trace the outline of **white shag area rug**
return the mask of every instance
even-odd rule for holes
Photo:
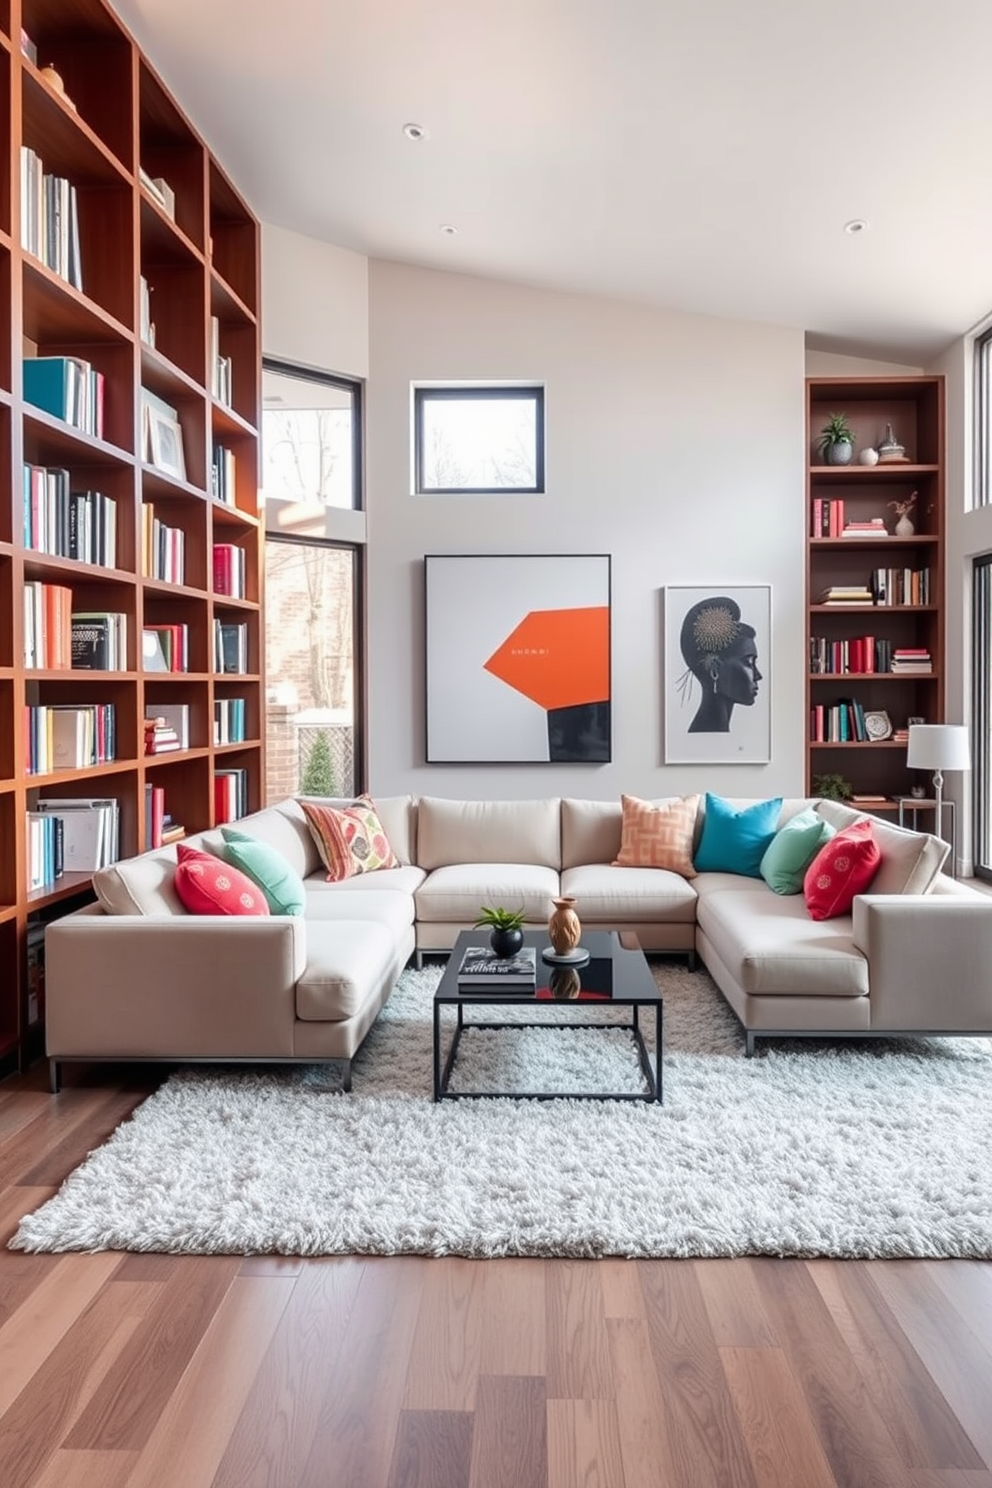
[[[752,1254],[851,1257],[992,1257],[992,1042],[982,1039],[772,1044],[745,1061],[741,1030],[706,973],[661,960],[652,963],[665,999],[664,1105],[486,1098],[434,1104],[431,1099],[431,996],[441,969],[407,970],[355,1061],[353,1094],[338,1093],[334,1068],[193,1068],[175,1075],[74,1172],[56,1196],[22,1221],[11,1247],[32,1251],[117,1249],[182,1253],[385,1254],[694,1257]],[[620,1032],[518,1030],[465,1033],[451,1088],[640,1089],[641,1076],[629,1036]]]

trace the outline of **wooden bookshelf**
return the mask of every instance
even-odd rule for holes
[[[886,802],[867,807],[873,812],[897,809],[893,797],[909,793],[917,778],[906,769],[906,744],[888,739],[818,738],[818,711],[856,704],[862,713],[887,713],[894,730],[904,730],[911,717],[931,723],[944,721],[944,577],[945,459],[944,384],[941,377],[812,378],[807,380],[807,481],[807,791],[818,774],[844,775],[857,794],[885,796]],[[830,414],[845,412],[857,438],[851,464],[824,465],[817,439]],[[903,673],[879,669],[877,653],[867,663],[865,641],[887,642],[890,650],[916,648],[930,653],[930,673]],[[824,503],[842,503],[845,524],[884,520],[886,537],[828,535]],[[906,457],[893,463],[861,464],[858,455],[882,441],[889,424]],[[829,588],[866,584],[875,594],[871,603],[843,605],[822,602]],[[904,503],[916,492],[912,534],[896,535],[897,513],[889,503]],[[926,585],[912,578],[886,590],[886,598],[902,602],[880,603],[875,575],[883,574],[883,580],[926,570]],[[904,595],[906,584],[922,592]],[[848,706],[848,735],[853,710]]]
[[[260,805],[263,787],[262,562],[258,500],[260,379],[258,222],[118,18],[101,0],[0,0],[0,467],[8,473],[9,499],[0,499],[0,1072],[43,1052],[43,1023],[28,1018],[27,947],[29,927],[73,908],[92,894],[89,873],[67,873],[29,892],[27,814],[42,799],[96,796],[118,800],[121,857],[146,850],[146,787],[164,786],[167,811],[191,833],[214,825],[214,770],[245,770],[249,810]],[[25,583],[69,588],[73,611],[115,611],[127,616],[127,649],[119,670],[26,667]],[[28,709],[113,704],[116,744],[112,761],[29,773]],[[68,489],[108,497],[116,540],[111,562],[78,559],[79,533],[67,538],[68,506],[46,508],[47,536],[26,531],[24,465],[69,473]],[[23,394],[22,356],[82,359],[103,381],[103,426],[88,432]],[[61,226],[25,248],[29,217],[56,205],[23,199],[23,149],[34,151],[46,176],[69,182],[59,203]],[[181,533],[182,581],[170,583],[147,570],[142,512],[149,502],[158,521]],[[188,627],[188,671],[167,673],[142,670],[142,630],[154,625]],[[150,455],[143,392],[177,413],[184,468],[160,468]],[[145,757],[143,719],[174,702],[189,706],[189,749]],[[243,675],[214,671],[214,621],[247,626],[249,670]],[[217,543],[233,543],[244,552],[244,597],[217,594],[211,559]],[[65,203],[72,191],[82,287],[51,267],[61,241],[68,244]],[[215,703],[243,699],[246,740],[215,745]],[[216,497],[211,474],[218,445],[234,455],[234,477],[225,500]],[[212,351],[225,359],[228,396],[216,396]],[[27,502],[32,523],[42,522],[37,491]],[[34,61],[21,48],[22,29],[38,51]],[[61,93],[45,69],[54,67],[65,87]]]

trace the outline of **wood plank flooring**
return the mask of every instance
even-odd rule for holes
[[[992,1488],[992,1263],[799,1261],[764,1258],[704,1261],[572,1261],[382,1258],[179,1257],[116,1254],[27,1257],[4,1248],[21,1214],[39,1205],[159,1078],[145,1071],[130,1085],[106,1069],[86,1071],[55,1101],[43,1092],[41,1071],[0,1084],[0,1485],[4,1488],[758,1488]]]

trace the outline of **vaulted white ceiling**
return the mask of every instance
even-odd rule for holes
[[[262,219],[373,256],[550,287],[803,328],[820,346],[862,349],[922,362],[992,310],[992,9],[988,0],[504,0],[116,0],[117,9]],[[416,145],[402,134],[407,121],[424,125],[430,137]],[[842,229],[854,217],[868,220],[869,230],[853,237]]]

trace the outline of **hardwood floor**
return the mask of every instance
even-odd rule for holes
[[[846,1263],[761,1258],[707,1261],[473,1261],[456,1258],[189,1258],[114,1253],[32,1257],[4,1248],[21,1214],[38,1205],[151,1087],[154,1075],[123,1087],[104,1068],[52,1100],[42,1089],[43,1071],[0,1084],[0,1485],[9,1488],[673,1488],[992,1488],[992,1264],[959,1261]]]

